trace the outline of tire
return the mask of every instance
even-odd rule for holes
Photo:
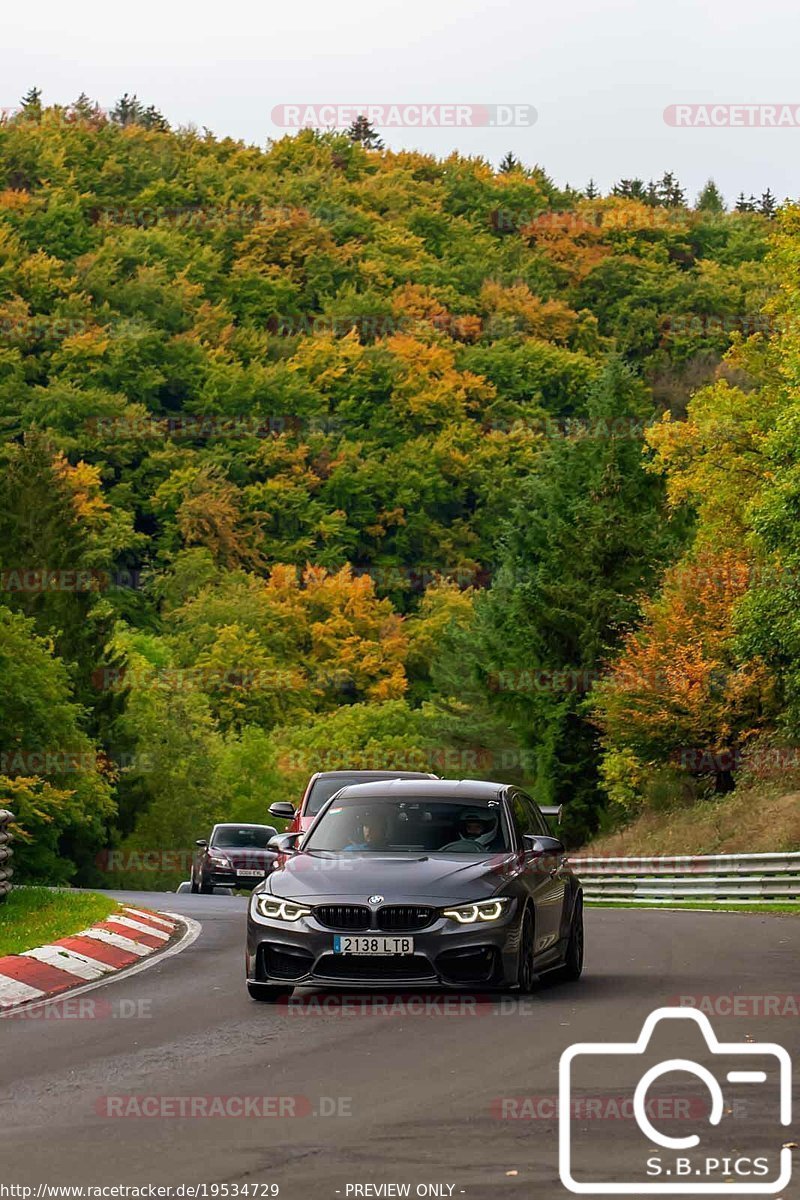
[[[521,994],[530,994],[535,988],[537,977],[534,965],[535,941],[535,921],[529,906],[523,916],[520,938],[520,947],[517,971],[517,992]]]
[[[200,879],[200,885],[199,890],[201,894],[206,895],[213,894],[214,888],[213,883],[206,883],[201,874]]]
[[[190,879],[190,889],[192,894],[198,894],[200,890],[199,886],[196,882],[194,872],[192,872]]]
[[[275,1003],[284,998],[288,998],[293,993],[294,988],[290,987],[256,983],[252,983],[247,981],[247,989],[251,998],[256,1001],[270,1003]]]
[[[581,977],[584,963],[584,942],[583,901],[582,894],[579,894],[576,899],[567,947],[563,964],[558,976],[562,981],[576,981]]]

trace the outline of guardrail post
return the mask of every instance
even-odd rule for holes
[[[11,846],[12,837],[9,827],[10,823],[14,818],[14,814],[7,810],[0,809],[0,902],[4,901],[6,896],[11,889],[11,882],[12,871],[11,860],[13,853]]]

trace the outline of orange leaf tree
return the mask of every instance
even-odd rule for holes
[[[774,718],[776,702],[773,677],[758,658],[739,663],[735,651],[734,604],[748,589],[752,568],[740,552],[727,550],[678,564],[667,572],[661,595],[643,605],[643,624],[629,634],[613,667],[594,692],[593,708],[607,751],[632,754],[639,763],[651,768],[670,760],[715,775],[720,786],[726,780],[744,742]]]

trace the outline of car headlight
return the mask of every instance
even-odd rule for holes
[[[258,894],[253,896],[253,906],[256,913],[261,916],[273,920],[293,922],[311,913],[312,909],[308,906],[291,901],[264,894]]]
[[[209,861],[212,865],[226,868],[231,866],[229,858],[223,855],[217,854],[211,854],[209,857]]]
[[[496,921],[508,914],[513,901],[508,897],[473,902],[442,910],[442,915],[461,924],[469,924]]]

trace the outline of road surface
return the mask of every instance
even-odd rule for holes
[[[264,1185],[275,1184],[287,1200],[405,1194],[380,1185],[411,1185],[407,1194],[521,1198],[567,1196],[558,1176],[558,1124],[555,1111],[560,1053],[574,1042],[634,1040],[648,1014],[683,997],[711,997],[714,1030],[723,1041],[773,1041],[796,1053],[800,1022],[790,1003],[798,982],[800,922],[792,916],[588,910],[586,975],[578,984],[546,986],[529,998],[449,998],[449,1013],[436,997],[367,998],[334,1010],[328,993],[303,992],[299,1009],[252,1003],[243,984],[244,898],[123,893],[124,900],[189,915],[203,924],[199,938],[183,952],[127,979],[123,976],[88,995],[81,1015],[50,1005],[53,1015],[0,1020],[0,1185],[209,1185]],[[623,1171],[644,1137],[617,1106],[627,1082],[613,1070],[588,1077],[581,1093],[601,1106],[578,1113],[577,1134],[587,1139],[589,1173]],[[793,1139],[778,1127],[774,1099],[756,1098],[728,1140],[737,1151],[754,1138],[781,1144]],[[697,1080],[683,1078],[664,1093],[697,1103]],[[263,1105],[245,1114],[246,1097]],[[680,1133],[691,1133],[684,1112]],[[730,1011],[737,995],[741,1016]],[[378,1009],[362,1016],[361,1004]]]

